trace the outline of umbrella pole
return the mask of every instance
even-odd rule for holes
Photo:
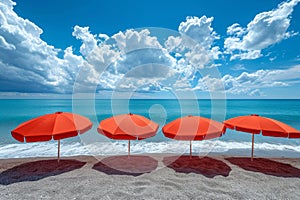
[[[252,150],[251,157],[251,161],[253,161],[254,151],[254,132],[252,135]]]
[[[192,157],[192,143],[190,139],[190,160]]]
[[[130,140],[128,140],[128,158],[130,155]]]
[[[60,158],[60,140],[58,140],[58,156],[57,161],[59,164]]]

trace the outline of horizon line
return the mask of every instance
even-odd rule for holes
[[[124,98],[114,98],[116,99],[108,98],[48,98],[50,97],[44,98],[37,97],[35,98],[12,98],[10,97],[6,98],[0,97],[0,100],[70,100],[74,99],[79,100],[300,100],[300,98],[177,98],[179,99],[173,98],[132,98],[128,99]]]

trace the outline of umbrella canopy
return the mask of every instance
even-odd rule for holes
[[[159,125],[152,121],[142,116],[130,113],[128,114],[124,114],[111,117],[101,121],[97,129],[99,133],[104,135],[108,137],[109,138],[119,140],[128,140],[128,155],[130,155],[130,140],[140,140],[155,136],[156,133],[158,129]]]
[[[241,116],[229,119],[225,121],[224,122],[224,126],[231,129],[244,132],[252,133],[252,153],[251,160],[253,160],[254,142],[254,134],[258,134],[262,133],[262,135],[267,136],[277,137],[294,138],[300,138],[300,132],[292,127],[286,124],[276,120],[270,118],[262,117],[258,115],[254,114],[247,116]]]
[[[58,141],[59,145],[58,146],[58,161],[59,159],[60,139],[62,139],[76,136],[85,132],[89,130],[92,126],[91,121],[87,118],[80,115],[66,112],[55,112],[57,113],[48,114],[35,118],[21,124],[11,131],[12,137],[21,142],[35,142],[48,141],[53,139]]]
[[[198,116],[193,116],[189,115],[189,116],[178,118],[164,126],[162,130],[165,136],[172,139],[181,140],[189,140],[190,142],[190,157],[192,153],[192,149],[191,142],[193,140],[206,140],[216,138],[222,136],[224,132],[223,129],[223,124],[214,120]]]

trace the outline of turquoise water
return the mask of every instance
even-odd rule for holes
[[[94,146],[93,141],[101,142],[104,144],[108,143],[107,149],[101,149],[101,153],[105,152],[126,153],[127,148],[122,149],[126,146],[126,142],[122,141],[112,141],[97,133],[96,129],[100,121],[113,115],[129,112],[142,115],[156,121],[160,126],[159,131],[155,137],[146,140],[142,142],[133,142],[133,149],[136,153],[168,151],[174,152],[178,151],[185,151],[185,149],[181,150],[181,146],[170,147],[170,144],[175,144],[172,140],[165,138],[161,132],[161,127],[165,124],[179,117],[189,115],[199,115],[221,121],[225,119],[242,115],[257,114],[275,119],[283,122],[299,130],[300,130],[300,100],[193,100],[132,100],[128,101],[124,100],[78,100],[74,101],[61,99],[53,100],[40,99],[36,100],[26,99],[18,100],[0,99],[0,157],[21,157],[41,155],[55,155],[55,151],[51,148],[56,145],[56,141],[32,144],[23,144],[18,142],[11,137],[10,131],[22,122],[41,115],[58,111],[73,112],[84,115],[92,120],[93,124],[93,129],[79,137],[67,139],[62,142],[68,153],[65,155],[78,154],[87,154],[88,150],[81,148],[83,146]],[[214,144],[212,150],[222,152],[243,149],[247,151],[251,146],[251,134],[228,130],[224,136],[218,139],[213,140]],[[300,155],[300,139],[293,139],[266,137],[258,135],[255,138],[255,143],[257,150],[270,150],[279,149],[283,151],[294,151]],[[37,148],[40,152],[29,151],[26,155],[20,150],[26,147]],[[203,145],[212,144],[212,141],[202,141],[198,143],[194,143],[203,149]],[[179,141],[177,144],[186,144]]]

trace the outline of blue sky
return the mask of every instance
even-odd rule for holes
[[[123,97],[134,96],[142,98],[172,98],[177,96],[205,98],[214,97],[241,98],[300,98],[300,51],[298,47],[300,43],[300,11],[299,0],[279,1],[261,1],[213,0],[201,1],[197,0],[175,1],[106,1],[90,0],[86,2],[77,0],[25,1],[3,0],[0,4],[0,97],[4,98],[57,97],[65,97],[77,93],[96,93],[99,97],[110,98],[112,93]]]

